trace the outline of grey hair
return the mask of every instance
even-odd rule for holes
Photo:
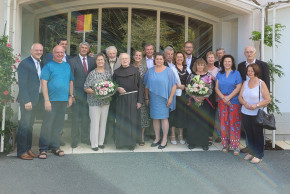
[[[115,50],[117,54],[117,48],[114,46],[110,46],[106,48],[106,54],[108,54],[109,50]]]
[[[129,61],[131,59],[130,55],[127,53],[121,53],[119,56],[120,61],[121,59],[122,54],[123,55],[127,55],[129,57]]]
[[[154,45],[150,43],[148,43],[144,45],[144,49],[145,49],[150,46],[153,46],[154,49]]]
[[[220,51],[224,51],[225,53],[225,49],[223,48],[220,48],[216,49],[216,52]]]
[[[246,51],[247,48],[253,48],[255,54],[256,52],[256,51],[255,47],[251,46],[247,46],[244,51]]]
[[[90,48],[90,44],[87,42],[81,42],[79,45],[79,49],[82,45],[86,45],[89,49]]]
[[[42,44],[37,42],[38,43],[33,43],[31,47],[31,51],[34,47],[34,46],[38,44],[42,46],[43,48],[43,45]]]
[[[170,51],[174,51],[174,50],[171,46],[167,46],[164,50],[165,53],[167,50]]]

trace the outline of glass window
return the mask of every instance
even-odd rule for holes
[[[115,46],[117,49],[119,54],[120,53],[127,52],[127,28],[123,25],[128,23],[128,9],[113,8],[111,9],[103,9],[102,12],[102,30],[101,51],[105,52],[105,49],[109,46]]]
[[[160,19],[160,51],[163,51],[166,46],[170,46],[174,48],[175,51],[182,51],[185,40],[184,38],[185,32],[184,22],[185,18],[182,16],[161,12]]]
[[[197,57],[204,57],[208,51],[211,51],[213,46],[213,25],[206,23],[202,21],[191,18],[189,18],[188,25],[188,40],[193,42],[194,46],[194,55]]]
[[[98,33],[98,9],[93,9],[89,10],[84,10],[80,11],[72,12],[71,25],[71,31],[70,50],[70,54],[71,56],[75,56],[79,53],[78,48],[80,43],[83,42],[83,36],[84,34],[82,32],[78,32],[76,31],[77,23],[77,17],[81,15],[92,14],[92,31],[90,32],[86,32],[85,34],[85,41],[89,43],[91,45],[90,50],[95,53],[97,52],[98,48],[97,49]]]
[[[132,26],[131,31],[132,29],[131,36],[131,51],[137,50],[141,50],[145,49],[143,48],[146,43],[150,43],[154,45],[156,44],[156,26],[157,28],[156,21],[156,17],[157,13],[156,11],[139,9],[132,9]]]
[[[61,38],[66,38],[67,36],[67,13],[63,14],[48,17],[40,19],[39,24],[39,42],[43,44],[44,48],[44,59],[46,54],[52,52],[53,47],[56,45],[57,41]]]

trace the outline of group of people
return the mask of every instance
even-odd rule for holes
[[[154,47],[151,43],[144,46],[145,58],[142,50],[133,51],[133,61],[128,53],[122,53],[117,57],[117,47],[111,46],[106,49],[106,54],[100,53],[89,57],[90,45],[85,42],[79,44],[79,55],[72,57],[66,55],[67,39],[60,39],[51,54],[47,54],[43,64],[40,60],[43,53],[43,46],[39,43],[33,44],[30,51],[32,55],[25,59],[19,64],[18,70],[19,93],[18,100],[20,105],[21,115],[17,137],[17,156],[25,160],[31,160],[35,158],[46,159],[48,150],[51,149],[54,154],[60,156],[64,156],[64,151],[60,149],[60,139],[63,128],[66,108],[72,106],[71,148],[77,148],[79,141],[91,146],[92,150],[104,149],[110,129],[113,131],[113,138],[117,149],[126,148],[133,150],[137,144],[144,147],[146,134],[154,136],[151,146],[160,149],[165,149],[169,140],[173,145],[187,143],[190,150],[200,146],[204,150],[208,150],[213,141],[222,142],[223,152],[233,151],[234,155],[240,155],[240,141],[241,127],[245,131],[247,147],[245,160],[249,160],[253,163],[259,163],[263,157],[264,149],[263,129],[255,121],[258,109],[266,107],[270,101],[269,88],[270,84],[268,67],[266,63],[256,59],[256,50],[251,45],[245,48],[246,61],[238,64],[237,69],[233,56],[226,54],[224,49],[220,48],[216,52],[210,51],[206,54],[205,59],[193,57],[194,44],[188,41],[184,45],[184,51],[178,51],[174,53],[174,49],[168,45],[163,52],[154,52]],[[32,130],[38,103],[43,105],[45,109],[39,142],[39,155],[31,152]],[[110,99],[98,98],[95,93],[95,85],[101,81],[112,81],[118,85],[117,92]],[[196,78],[207,80],[209,90],[205,96],[193,96],[188,91],[188,84],[194,85]],[[39,100],[43,95],[44,103]]]

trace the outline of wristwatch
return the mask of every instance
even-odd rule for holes
[[[257,106],[259,109],[260,106],[258,102]]]
[[[73,98],[74,98],[74,95],[68,95]]]

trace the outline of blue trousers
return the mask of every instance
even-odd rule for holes
[[[25,109],[25,105],[24,104],[20,104],[21,118],[19,122],[19,126],[17,134],[17,156],[19,157],[30,150],[32,145],[32,135],[34,120],[35,120],[36,106],[32,105],[32,110],[29,111]]]
[[[40,135],[39,144],[39,148],[40,152],[45,151],[47,151],[49,145],[51,146],[53,151],[59,149],[60,145],[60,140],[61,132],[64,126],[64,121],[65,113],[67,105],[67,101],[52,101],[51,104],[51,112],[45,111],[44,110],[43,121]]]

